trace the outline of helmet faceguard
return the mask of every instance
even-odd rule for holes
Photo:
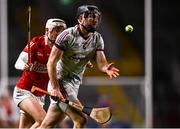
[[[86,12],[88,12],[91,13],[89,12],[93,13],[93,12],[98,14],[101,15],[101,13],[98,8],[97,6],[91,5],[83,5],[79,7],[78,8],[76,16],[77,18],[78,19],[80,15]]]
[[[101,20],[101,13],[98,8],[97,6],[91,5],[83,5],[79,7],[77,11],[77,12],[76,16],[78,20],[79,16],[83,14],[84,16],[84,18],[88,18],[89,16],[94,17],[92,18],[98,17],[98,23],[96,24],[99,24]],[[87,26],[81,25],[89,32],[94,32],[96,30],[96,26]]]
[[[58,32],[57,30],[61,31],[63,27],[63,30],[67,28],[65,21],[61,19],[55,18],[51,18],[53,19],[48,19],[46,23],[46,28],[45,26],[46,30],[45,28],[46,31],[45,34],[50,42],[54,44],[55,40],[55,39],[57,35],[53,34],[52,33],[53,29],[58,29],[54,32]]]
[[[53,28],[57,27],[61,27],[61,26],[65,28],[67,28],[65,21],[61,19],[55,18],[51,18],[53,19],[48,19],[48,21],[46,23],[46,29],[49,29],[47,30],[51,32],[53,29]]]

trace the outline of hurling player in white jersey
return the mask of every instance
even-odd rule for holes
[[[109,79],[115,78],[119,76],[119,69],[115,68],[112,63],[108,63],[105,56],[104,51],[104,43],[103,39],[100,34],[96,31],[96,27],[97,27],[101,19],[101,14],[97,6],[91,5],[83,5],[78,8],[77,12],[77,16],[78,24],[63,31],[57,38],[53,47],[47,64],[48,72],[50,80],[48,85],[48,89],[52,95],[60,97],[62,99],[67,99],[81,105],[81,103],[77,97],[79,88],[81,84],[83,75],[88,62],[90,60],[96,57],[96,62],[98,67],[100,71],[105,73],[111,78]],[[54,126],[58,121],[62,121],[67,114],[74,124],[73,128],[82,128],[86,126],[87,118],[85,114],[76,110],[73,108],[63,103],[56,104],[58,103],[51,99],[51,103],[48,110],[47,114],[40,127],[43,128],[50,128]]]

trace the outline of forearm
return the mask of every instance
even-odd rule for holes
[[[99,51],[95,54],[98,54],[96,56],[96,60],[98,68],[100,71],[106,73],[106,72],[108,68],[108,64],[107,60],[103,51]]]
[[[105,63],[100,64],[99,63],[98,68],[101,72],[106,73],[108,68],[108,63],[107,62]]]
[[[56,75],[56,63],[54,63],[50,61],[48,61],[47,65],[49,78],[53,89],[58,89],[59,87],[59,86]]]
[[[108,68],[108,63],[106,59],[107,58],[102,58],[98,60],[97,59],[97,64],[98,68],[101,72],[106,73],[106,72]]]
[[[21,53],[18,58],[15,64],[15,68],[19,70],[24,70],[25,66],[26,62],[27,64],[28,57],[28,53],[24,52],[21,52]]]
[[[58,89],[59,87],[59,86],[56,75],[56,67],[57,63],[60,58],[62,53],[59,49],[54,46],[51,51],[48,61],[47,66],[49,78],[53,89]]]

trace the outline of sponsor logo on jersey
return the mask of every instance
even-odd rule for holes
[[[43,55],[43,53],[39,52],[37,52],[37,55],[42,57]]]
[[[34,62],[33,67],[33,71],[40,73],[47,73],[47,68],[46,64],[42,64],[38,62]]]
[[[73,63],[78,63],[83,59],[85,59],[85,55],[81,54],[77,54],[72,56],[69,58],[75,62]]]

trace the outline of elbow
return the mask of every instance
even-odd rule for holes
[[[18,69],[18,66],[17,61],[14,66],[15,69]]]
[[[49,60],[46,65],[48,70],[48,67],[49,69],[50,64]]]
[[[52,62],[50,60],[48,61],[46,67],[47,65],[47,69],[48,69],[52,66]]]

